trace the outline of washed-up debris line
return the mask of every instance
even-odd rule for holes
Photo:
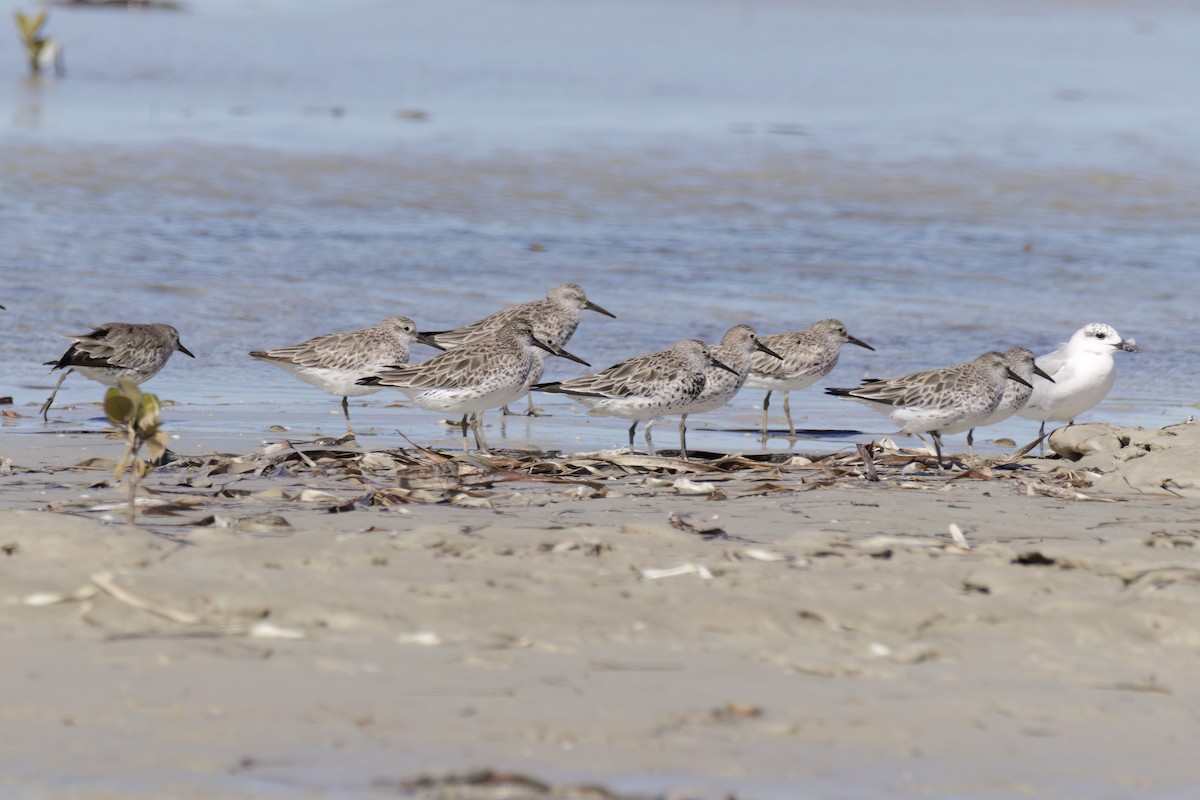
[[[1095,499],[1079,490],[1087,484],[1071,475],[1040,472],[1025,464],[1002,461],[943,471],[925,451],[900,449],[888,440],[826,454],[692,454],[691,460],[614,451],[569,454],[498,450],[489,455],[436,451],[420,447],[363,452],[349,436],[308,441],[280,440],[246,455],[174,456],[148,476],[137,502],[141,524],[151,527],[229,527],[257,535],[289,535],[290,525],[275,512],[291,503],[335,513],[439,503],[493,510],[661,492],[719,501],[737,497],[800,493],[830,488],[935,490],[960,481],[994,481],[1007,483],[1015,493],[1079,500]],[[98,491],[76,501],[52,503],[46,510],[93,515],[113,514],[121,505]],[[100,474],[113,470],[110,459],[92,458],[72,466],[38,472],[97,474],[92,490],[114,487]]]

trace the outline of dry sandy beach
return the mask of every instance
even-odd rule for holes
[[[874,450],[879,482],[870,482],[853,447],[812,460],[711,459],[697,463],[614,455],[454,457],[408,449],[364,453],[352,443],[283,442],[236,457],[187,457],[152,474],[136,528],[121,523],[124,488],[110,481],[120,444],[88,435],[5,437],[0,486],[0,646],[5,654],[3,797],[623,797],[720,798],[1033,797],[1062,798],[1191,797],[1200,779],[1193,748],[1200,730],[1194,668],[1200,644],[1200,483],[1196,457],[1200,428],[1186,423],[1156,431],[1078,425],[1055,436],[1054,448],[1082,460],[1028,458],[1014,466],[937,472],[914,451]],[[69,469],[63,455],[86,443],[91,460]]]

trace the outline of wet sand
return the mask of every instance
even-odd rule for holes
[[[109,463],[70,469],[36,437],[6,437],[0,492],[1,646],[5,652],[6,766],[0,785],[17,796],[126,797],[397,796],[404,781],[489,766],[561,785],[600,782],[616,794],[682,797],[1183,797],[1200,779],[1192,752],[1199,722],[1192,675],[1200,639],[1200,495],[1147,484],[1097,492],[1091,471],[1176,456],[1176,475],[1196,474],[1195,427],[1185,424],[1156,434],[1088,426],[1054,439],[1055,448],[1108,463],[1027,458],[1020,467],[939,473],[910,451],[876,451],[880,482],[868,482],[856,455],[841,454],[822,461],[684,463],[601,454],[543,461],[530,454],[447,460],[413,450],[363,453],[349,443],[299,443],[314,467],[282,443],[238,458],[195,458],[154,472],[139,528],[120,524],[124,487],[108,485]],[[417,797],[544,797],[528,785],[504,794],[427,786]],[[96,458],[116,458],[121,445],[67,433],[58,438]]]

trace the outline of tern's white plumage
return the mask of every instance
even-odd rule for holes
[[[1134,340],[1124,340],[1113,327],[1102,323],[1091,323],[1077,330],[1069,340],[1050,353],[1037,358],[1037,366],[1053,378],[1053,383],[1039,377],[1033,381],[1033,390],[1025,406],[1017,412],[1020,416],[1043,422],[1054,421],[1064,420],[1073,421],[1076,417],[1100,403],[1112,388],[1115,380],[1114,354],[1119,351],[1136,353],[1141,351]]]

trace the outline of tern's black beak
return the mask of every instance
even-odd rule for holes
[[[176,350],[181,352],[190,357],[195,358],[195,355],[184,346],[181,342],[177,342]]]
[[[1007,378],[1017,382],[1026,386],[1032,388],[1032,384],[1024,379],[1009,368],[1006,368]]]
[[[444,351],[448,349],[437,343],[432,334],[418,332],[416,335],[416,341],[439,350]]]
[[[533,345],[551,354],[568,359],[589,367],[592,366],[587,362],[563,349],[556,349],[534,337],[533,340]]]
[[[733,369],[715,358],[712,358],[711,361],[712,365],[718,368],[726,371],[732,374],[737,375],[738,373]]]
[[[755,343],[756,349],[765,353],[777,359],[782,360],[782,357],[776,352],[767,346],[760,340],[755,339]]]
[[[1035,364],[1033,371],[1033,375],[1034,374],[1043,378],[1052,383],[1056,383],[1050,375]]]
[[[585,301],[585,307],[589,309],[615,319],[615,315],[596,304],[590,301]]]
[[[848,334],[846,340],[849,344],[853,344],[875,352],[875,348],[861,340]]]
[[[1130,340],[1125,340],[1116,345],[1116,349],[1132,353],[1140,353],[1144,351],[1137,345],[1135,340],[1129,339]]]

